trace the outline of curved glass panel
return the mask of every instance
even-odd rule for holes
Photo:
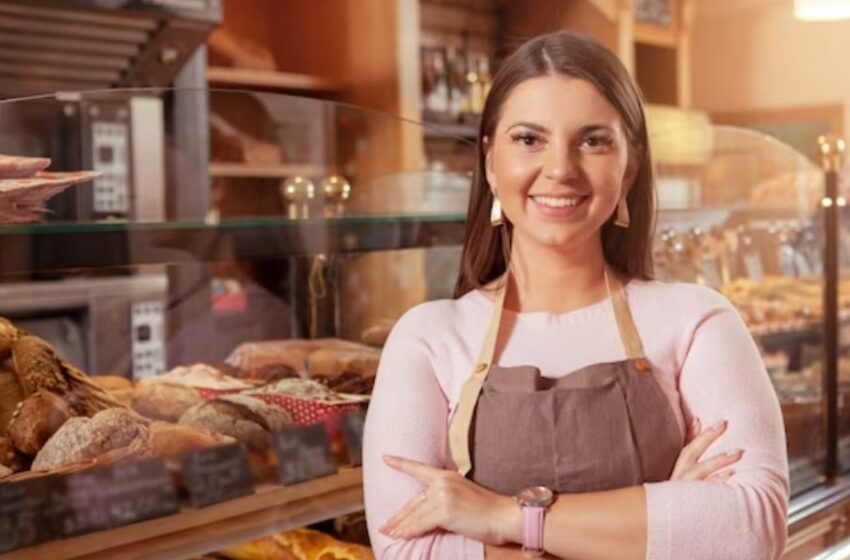
[[[819,209],[824,190],[822,171],[796,150],[762,133],[734,127],[704,125],[664,131],[663,136],[652,136],[651,145],[661,147],[657,167],[657,186],[659,210],[655,250],[657,274],[662,279],[703,283],[724,293],[738,309],[759,346],[780,401],[785,421],[793,492],[798,493],[821,481],[825,446],[821,389],[823,366],[823,226]],[[680,144],[699,147],[685,164],[668,148]]]

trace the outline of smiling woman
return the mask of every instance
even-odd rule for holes
[[[641,100],[628,74],[613,54],[589,38],[558,32],[530,40],[505,61],[497,73],[483,113],[462,261],[454,299],[430,302],[410,310],[394,327],[382,356],[366,426],[364,458],[367,515],[374,548],[380,558],[491,559],[546,555],[576,559],[740,559],[779,558],[784,547],[788,492],[788,469],[780,408],[757,349],[735,309],[719,294],[699,286],[653,281],[650,245],[654,216],[652,166]]]

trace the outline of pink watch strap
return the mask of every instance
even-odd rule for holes
[[[523,535],[523,552],[538,556],[543,554],[543,540],[544,520],[546,508],[540,507],[523,506],[523,513],[524,528]]]

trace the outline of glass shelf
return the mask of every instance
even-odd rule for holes
[[[383,250],[458,245],[463,239],[465,216],[458,214],[429,214],[425,215],[362,215],[337,218],[315,218],[307,219],[263,218],[229,219],[216,224],[193,221],[152,223],[42,223],[17,226],[0,226],[0,275],[11,276],[23,273],[51,270],[220,261],[230,259],[258,260],[322,254],[339,254]]]

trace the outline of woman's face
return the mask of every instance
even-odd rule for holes
[[[600,239],[600,228],[610,217],[631,178],[628,153],[627,139],[619,114],[590,82],[581,79],[553,75],[530,79],[516,86],[505,101],[492,138],[488,138],[486,165],[488,183],[500,200],[505,216],[514,226],[514,242],[533,242],[567,249]]]

